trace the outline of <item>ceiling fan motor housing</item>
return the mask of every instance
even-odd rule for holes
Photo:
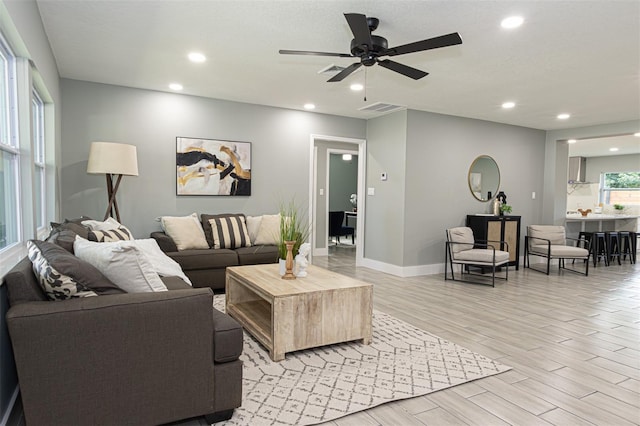
[[[371,34],[372,46],[358,45],[355,39],[351,40],[350,51],[355,56],[361,58],[361,63],[366,66],[371,66],[376,63],[376,59],[382,51],[386,50],[388,46],[388,42],[384,37],[373,35]]]

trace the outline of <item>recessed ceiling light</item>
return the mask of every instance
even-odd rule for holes
[[[507,18],[506,18],[501,21],[501,26],[504,28],[509,29],[516,28],[522,25],[522,24],[524,20],[521,16],[512,16]]]
[[[570,118],[570,114],[566,113],[562,113],[557,116],[558,119],[563,120]]]
[[[514,108],[515,106],[515,102],[505,102],[502,104],[502,108],[507,109]]]
[[[190,52],[188,55],[189,60],[196,63],[202,63],[206,61],[206,57],[202,53],[196,52]]]
[[[311,103],[306,103],[305,105],[304,103],[304,108],[308,110],[312,110],[315,109],[315,105]]]
[[[633,136],[640,137],[640,132],[638,132],[633,134],[635,135]]]
[[[577,142],[578,141],[574,139],[570,139],[567,141],[569,144],[573,144]]]
[[[170,85],[169,83],[169,88],[173,90],[180,91],[184,88],[183,87],[181,84],[177,83],[171,83]]]
[[[616,147],[611,147],[613,148],[609,148],[609,151],[614,152],[618,151],[620,149]]]
[[[356,84],[351,84],[350,89],[353,91],[359,91],[363,90],[364,86],[362,84],[354,83]]]

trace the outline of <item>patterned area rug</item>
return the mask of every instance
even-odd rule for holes
[[[369,345],[353,342],[333,345],[286,354],[285,360],[278,362],[271,361],[266,350],[248,334],[244,333],[243,403],[230,420],[215,425],[308,425],[321,423],[392,401],[423,395],[474,380],[507,371],[509,367],[424,331],[387,314],[373,311],[373,343]],[[224,312],[224,295],[215,295],[214,306]]]

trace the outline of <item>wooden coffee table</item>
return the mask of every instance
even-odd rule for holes
[[[226,267],[226,312],[234,318],[253,336],[268,349],[272,360],[279,361],[285,359],[285,353],[303,349],[361,339],[364,344],[370,344],[372,336],[372,307],[373,285],[311,265],[307,268],[308,276],[292,280],[284,280],[280,277],[278,264],[266,264],[230,267]]]

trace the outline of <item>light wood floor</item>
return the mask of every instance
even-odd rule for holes
[[[591,268],[589,277],[553,269],[550,276],[523,268],[510,271],[508,283],[498,279],[494,287],[447,281],[440,275],[400,278],[364,268],[355,268],[355,247],[331,246],[329,257],[316,257],[312,263],[374,284],[374,308],[397,317],[416,326],[513,367],[511,371],[424,396],[387,404],[326,423],[331,426],[401,425],[406,426],[439,425],[596,425],[619,426],[640,424],[640,264]],[[176,425],[205,425],[204,419],[193,419]]]
[[[354,266],[354,249],[331,247],[330,256],[314,259],[315,264],[374,284],[374,308],[395,316],[416,326],[513,367],[511,371],[425,396],[387,404],[327,423],[332,426],[401,425],[636,425],[640,424],[640,265],[630,265],[590,268],[589,277],[553,269],[550,276],[523,268],[510,271],[508,282],[498,281],[494,287],[447,281],[440,275],[401,278]]]

